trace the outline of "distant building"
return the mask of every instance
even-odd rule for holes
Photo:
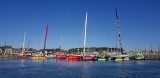
[[[2,55],[2,50],[0,46],[0,55]]]
[[[1,55],[8,55],[12,54],[12,46],[2,46],[1,48],[0,46],[1,52],[0,50]]]

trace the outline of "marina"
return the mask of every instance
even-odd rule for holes
[[[10,0],[4,1],[6,0],[0,2],[1,13],[0,16],[0,34],[0,78],[160,78],[160,41],[159,30],[160,28],[159,23],[160,13],[159,6],[160,1],[156,0],[155,1],[147,0],[134,0],[130,1],[126,0],[47,0],[43,1],[35,0],[16,0],[14,1]]]
[[[0,50],[0,58],[3,59],[9,58],[13,58],[13,53],[15,53],[14,56],[15,56],[14,58],[26,59],[29,58],[33,60],[38,60],[55,59],[61,59],[69,61],[92,61],[96,60],[101,61],[120,61],[137,60],[158,60],[160,59],[159,54],[159,45],[158,48],[158,52],[153,52],[151,49],[151,52],[146,51],[142,53],[143,52],[125,52],[123,47],[122,45],[122,41],[120,31],[120,25],[119,23],[117,9],[115,9],[116,13],[115,12],[116,16],[117,33],[117,37],[119,42],[120,47],[118,48],[113,48],[114,50],[110,52],[103,51],[103,53],[101,52],[87,52],[86,49],[86,45],[87,31],[88,13],[87,11],[86,14],[84,28],[84,39],[83,44],[84,44],[81,52],[80,53],[78,48],[78,52],[75,52],[71,54],[68,52],[63,51],[64,50],[60,48],[58,50],[63,52],[61,52],[53,51],[53,50],[49,53],[46,49],[46,45],[48,34],[48,23],[47,23],[45,31],[44,40],[44,48],[42,50],[36,51],[30,51],[28,50],[26,51],[24,47],[25,44],[26,32],[24,34],[23,47],[19,51],[21,52],[12,52],[12,47],[10,46],[6,46],[6,44],[5,42],[5,46],[1,47]],[[29,55],[27,55],[27,53],[28,51],[29,53]],[[62,37],[61,35],[61,39],[62,41]],[[63,40],[62,43],[63,45]]]

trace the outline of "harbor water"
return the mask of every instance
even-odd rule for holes
[[[153,60],[147,61],[148,60],[143,60],[121,61],[116,62],[110,61],[76,61],[58,60],[54,59],[44,60],[40,60],[22,59],[0,59],[0,78],[160,78],[160,61],[158,60]]]

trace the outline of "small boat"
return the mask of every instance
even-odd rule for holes
[[[124,61],[129,60],[129,57],[127,53],[126,54],[122,54],[118,55],[118,58],[117,56],[116,61]]]
[[[32,56],[32,58],[31,56],[32,60],[45,60],[47,59],[43,56]]]
[[[46,60],[47,58],[41,54],[35,54],[30,58],[33,60]]]
[[[98,61],[106,61],[106,60],[105,56],[100,56],[99,58],[98,56]]]
[[[142,53],[139,53],[134,56],[136,60],[143,60],[144,59],[144,55],[143,57]]]
[[[10,58],[8,55],[0,55],[0,59],[3,59]]]
[[[21,54],[23,55],[19,55],[21,56],[19,57],[23,59],[29,57],[25,54]]]
[[[124,61],[124,57],[123,57],[117,56],[119,57],[116,57],[115,61]]]

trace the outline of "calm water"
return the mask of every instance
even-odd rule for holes
[[[0,60],[0,78],[160,78],[160,61],[126,61],[120,62],[102,61],[74,61],[70,62],[63,60],[57,60],[53,59],[41,61],[32,60],[26,59],[27,60],[17,59],[7,59],[3,60]]]

